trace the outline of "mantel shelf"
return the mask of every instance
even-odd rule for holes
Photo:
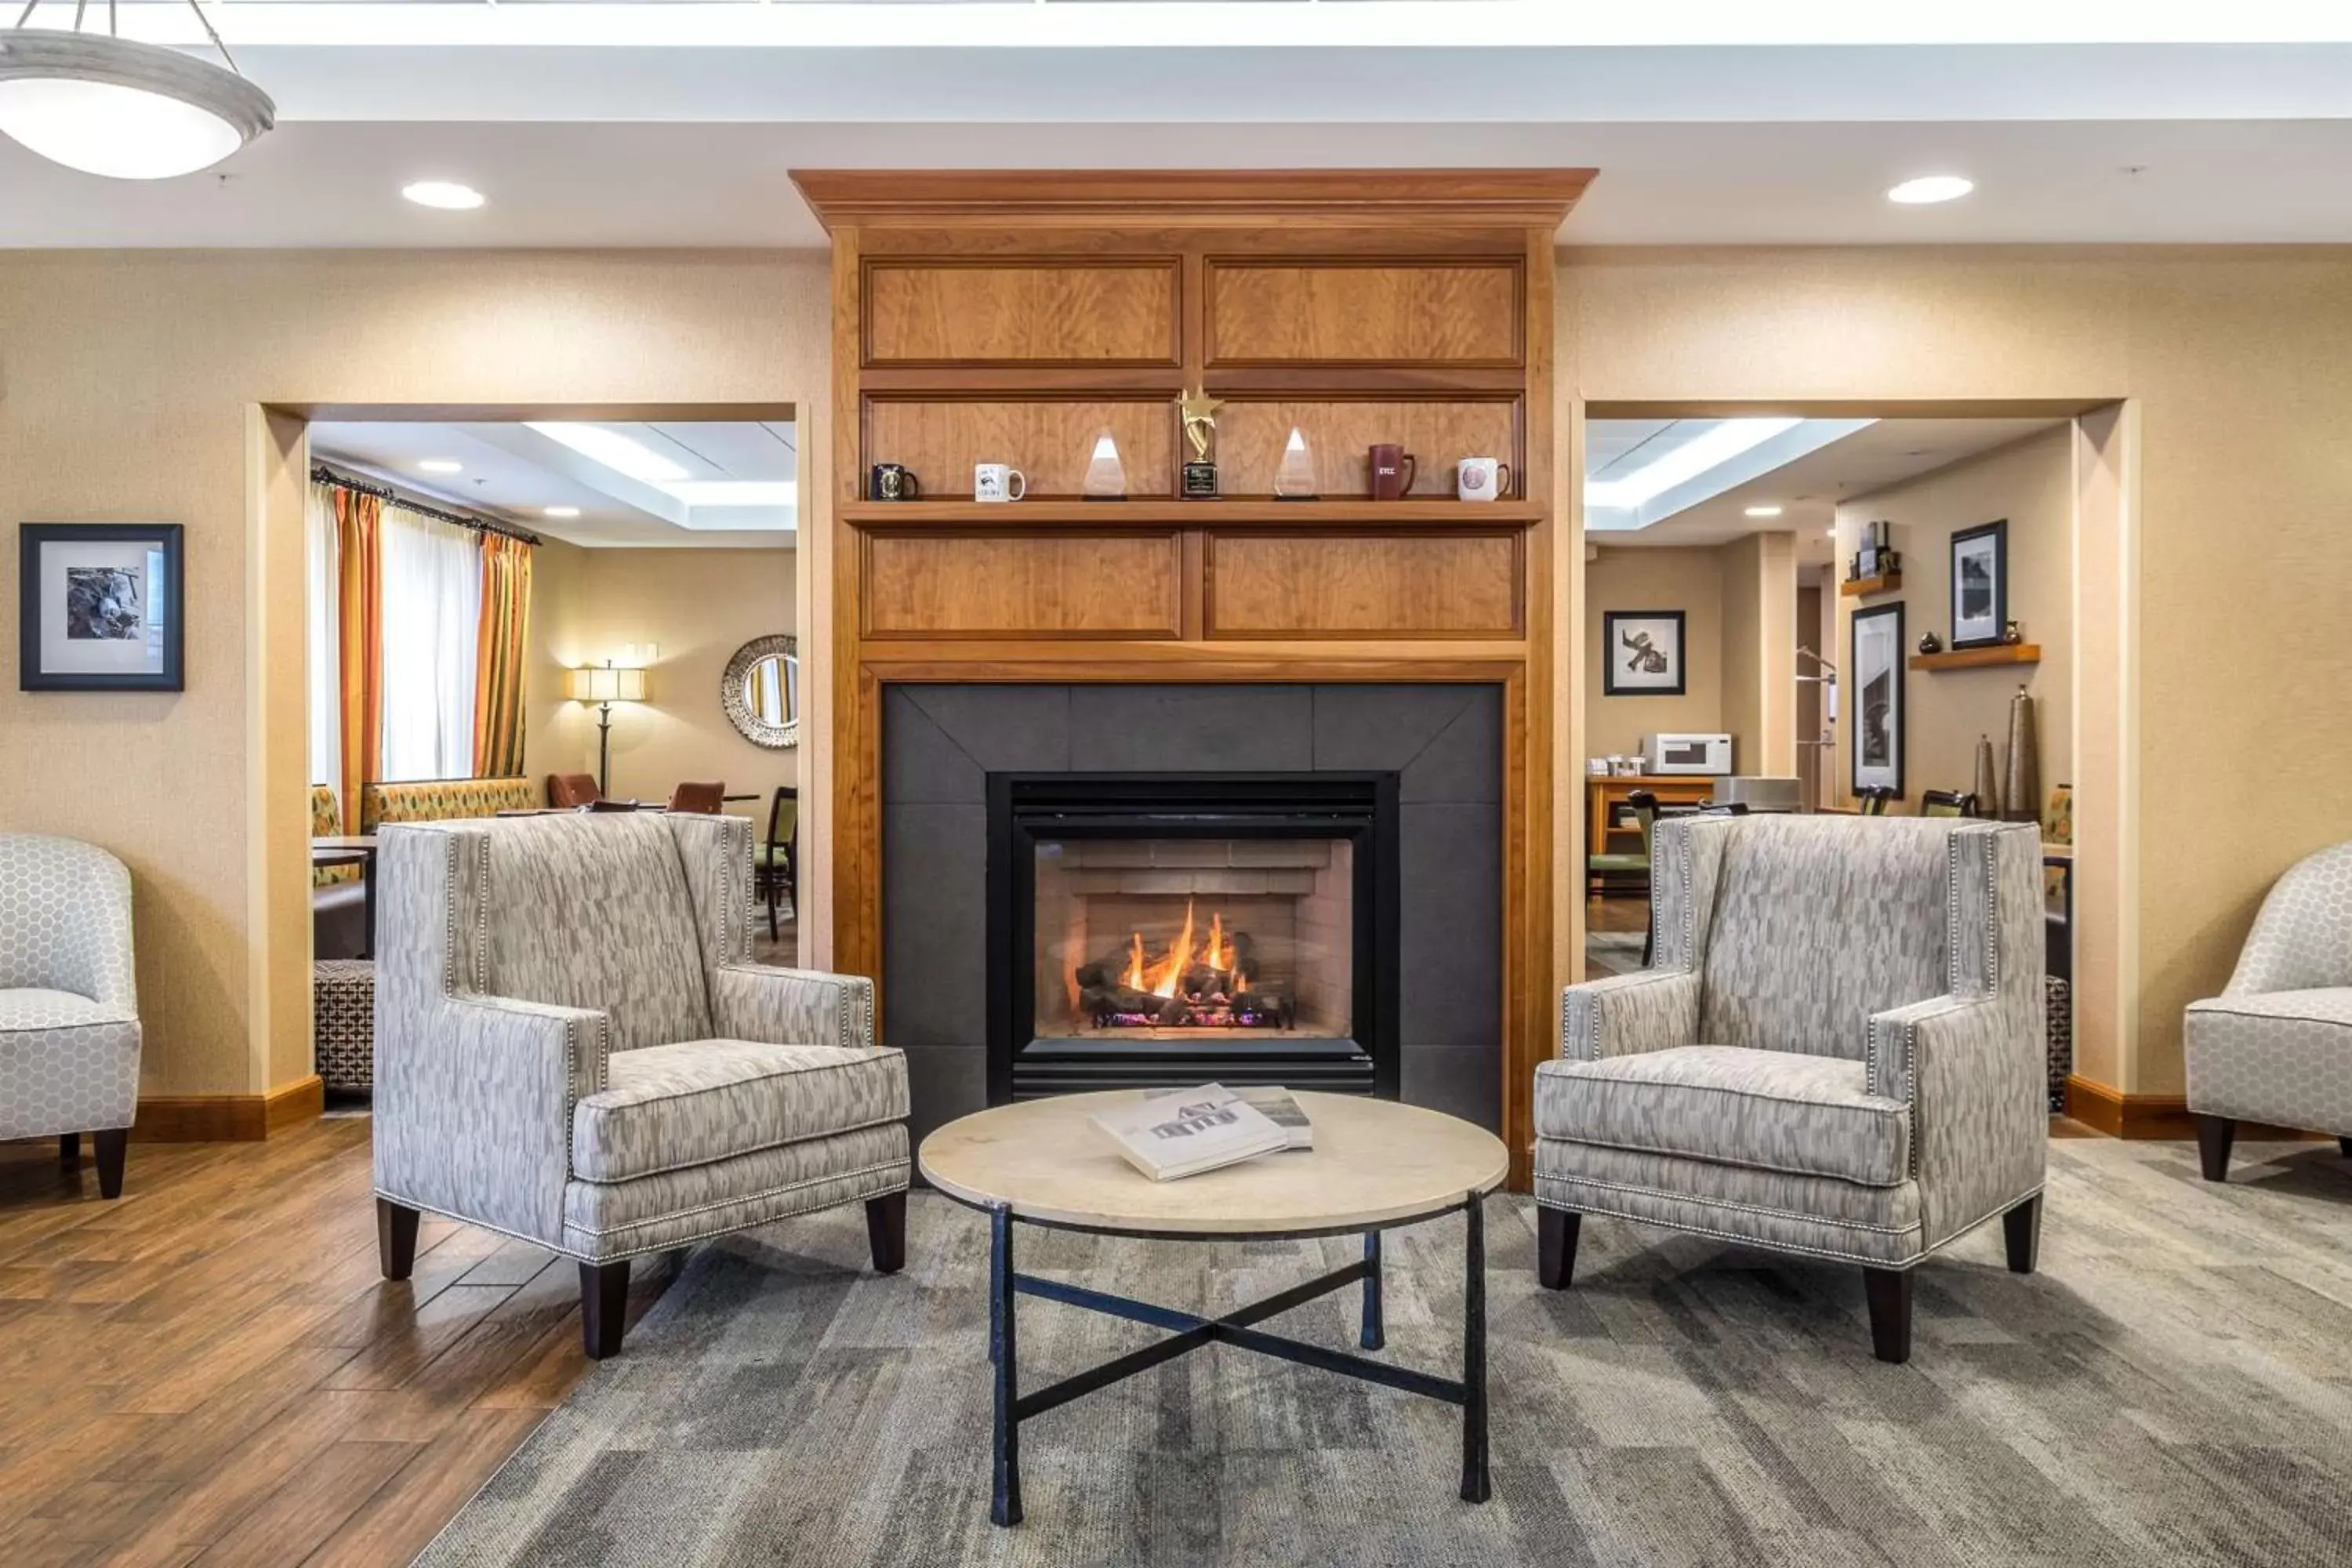
[[[1928,671],[1943,671],[1987,667],[2038,664],[2042,655],[2039,645],[2024,643],[2000,645],[1910,657],[1909,668]]]
[[[1902,584],[1902,577],[1899,571],[1871,577],[1844,579],[1840,584],[1839,591],[1842,596],[1861,597],[1899,590]]]
[[[838,511],[843,521],[861,528],[969,528],[981,525],[1011,529],[1041,528],[1117,529],[1129,527],[1279,528],[1457,526],[1466,528],[1526,527],[1542,520],[1543,508],[1527,501],[1465,502],[1452,500],[1374,501],[1360,498],[1286,501],[1262,497],[1194,500],[1137,497],[1119,501],[1047,500],[985,503],[963,500],[843,503]]]

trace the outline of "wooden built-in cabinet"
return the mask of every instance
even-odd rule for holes
[[[835,964],[880,975],[879,702],[891,681],[1435,681],[1497,684],[1506,711],[1504,1121],[1517,1180],[1527,1182],[1532,1071],[1551,1034],[1551,594],[1555,495],[1550,332],[1555,234],[1590,171],[1450,171],[1214,174],[802,172],[793,178],[833,237],[835,397],[832,557]],[[1222,400],[1215,447],[1223,498],[1181,500],[1180,396],[1199,390]],[[1370,500],[1367,447],[1396,441],[1418,458],[1407,500]],[[1275,470],[1294,426],[1315,459],[1316,500],[1275,500]],[[1474,455],[1508,463],[1511,479],[1493,503],[1454,500],[1454,463]],[[1129,500],[1082,500],[1087,464],[1102,434],[1118,444]],[[1024,473],[1027,500],[976,503],[972,468],[1001,461]],[[866,494],[870,467],[886,461],[915,471],[922,499],[882,503]]]

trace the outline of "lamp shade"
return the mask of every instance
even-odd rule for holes
[[[643,701],[646,695],[646,671],[641,668],[604,666],[574,668],[569,672],[569,695],[572,700],[586,702]]]

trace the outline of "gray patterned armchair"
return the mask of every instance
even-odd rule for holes
[[[620,1348],[630,1260],[802,1213],[863,1200],[875,1268],[887,1274],[902,1266],[908,1159],[907,1075],[900,1052],[874,1047],[872,982],[750,963],[751,838],[745,818],[642,813],[402,824],[381,830],[373,1169],[383,1273],[402,1279],[412,1269],[420,1209],[542,1244],[579,1261],[587,1353],[600,1359]]]
[[[0,833],[0,1140],[58,1136],[62,1159],[79,1163],[80,1133],[92,1132],[101,1195],[116,1199],[121,1191],[128,1133],[135,1119],[142,1045],[134,982],[131,879],[121,861],[101,848],[65,837]]]
[[[2288,870],[2268,894],[2221,996],[2191,1003],[2185,1015],[2184,1044],[2188,1105],[2197,1121],[2204,1177],[2223,1182],[2238,1121],[2248,1121],[2333,1133],[2346,1157],[2352,1158],[2352,843],[2314,853]]]
[[[1877,1356],[1898,1363],[1909,1355],[1912,1268],[1956,1236],[2002,1214],[2011,1268],[2034,1268],[2047,1131],[2038,832],[2032,826],[1945,819],[1753,816],[1662,821],[1654,855],[1654,966],[1566,989],[1561,1057],[1539,1065],[1534,1100],[1540,1279],[1556,1289],[1570,1283],[1581,1215],[1603,1214],[1863,1267]]]

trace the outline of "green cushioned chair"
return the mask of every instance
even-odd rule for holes
[[[772,942],[779,935],[778,911],[780,900],[793,900],[796,910],[796,855],[797,793],[793,786],[779,786],[773,795],[765,839],[754,845],[755,896],[764,896]]]
[[[1651,845],[1658,811],[1656,797],[1649,791],[1630,791],[1625,801],[1640,829],[1643,846],[1639,853],[1598,852],[1588,855],[1588,889],[1597,891],[1603,878],[1611,875],[1648,877],[1651,869]]]
[[[1971,792],[1928,790],[1923,792],[1921,798],[1921,816],[1930,817],[1971,818],[1977,816],[1977,798]]]

